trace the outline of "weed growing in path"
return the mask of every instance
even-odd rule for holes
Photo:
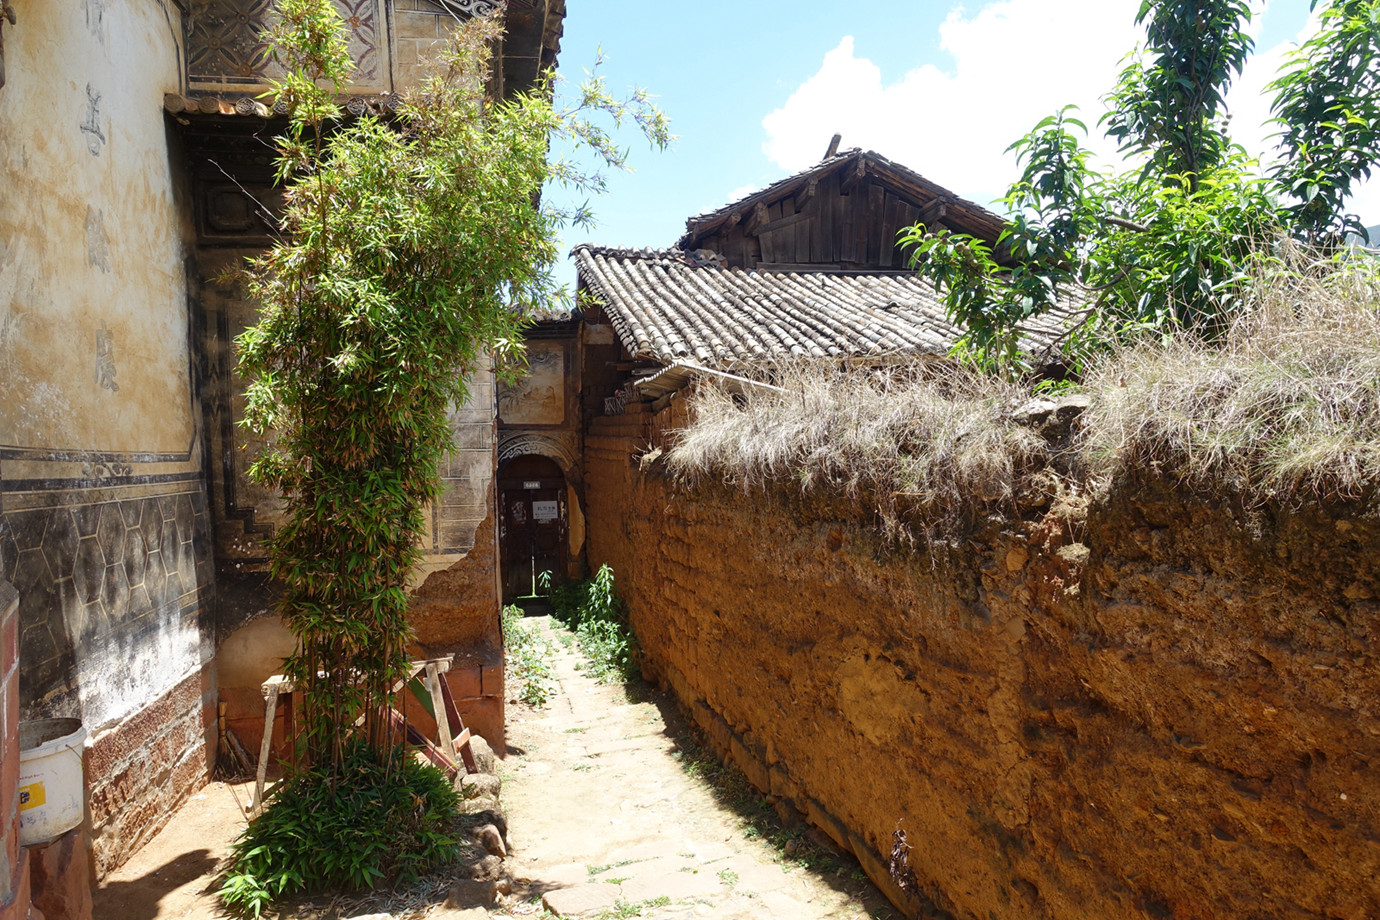
[[[615,594],[613,569],[604,564],[593,577],[584,581],[553,588],[552,599],[556,618],[572,630],[581,652],[589,660],[588,673],[602,684],[616,679],[631,680],[637,676],[637,644],[628,620],[626,607]]]
[[[534,707],[543,707],[555,691],[555,681],[549,661],[552,651],[549,645],[534,628],[525,623],[523,610],[515,605],[503,608],[503,632],[506,657],[508,684],[514,690],[515,698]]]

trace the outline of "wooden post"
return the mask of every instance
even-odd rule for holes
[[[279,692],[279,688],[275,683],[266,688],[265,725],[256,777],[255,791],[250,810],[251,815],[256,815],[261,807],[266,776],[266,771],[271,749],[271,740]]]
[[[449,755],[454,756],[454,749],[448,715],[445,708],[444,701],[439,683],[443,678],[438,672],[437,663],[429,661],[426,665],[426,675],[436,721],[441,749]]]

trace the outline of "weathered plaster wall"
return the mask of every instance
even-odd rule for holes
[[[970,918],[1359,918],[1380,915],[1380,677],[1374,650],[1380,595],[1380,522],[1354,508],[1247,511],[1144,478],[1091,507],[1050,507],[994,528],[942,563],[880,544],[846,502],[821,502],[786,493],[748,497],[713,485],[688,490],[635,460],[653,430],[645,416],[598,420],[587,442],[591,564],[612,563],[654,676],[670,684],[715,744],[790,817],[802,814],[860,857],[866,871],[913,915]],[[912,893],[903,892],[886,865],[898,827],[908,838]]]
[[[88,766],[96,863],[103,870],[127,855],[129,841],[152,832],[207,773],[203,671],[212,649],[203,621],[213,583],[189,318],[188,221],[183,173],[161,111],[162,94],[182,88],[182,17],[174,0],[88,0],[60,3],[14,0],[17,24],[5,30],[7,84],[0,92],[0,323],[0,373],[8,383],[0,403],[0,574],[19,590],[20,692],[23,717],[77,716],[91,737],[89,752],[117,748],[142,767],[140,788],[116,784],[118,761],[93,756]],[[173,693],[180,707],[155,726],[142,717],[149,705]],[[169,721],[188,727],[179,745],[158,746]],[[155,795],[159,805],[136,815],[138,800]]]
[[[229,728],[255,752],[262,736],[264,710],[261,683],[282,670],[282,658],[293,649],[293,640],[273,609],[280,591],[268,576],[264,540],[284,518],[284,506],[278,494],[249,480],[246,471],[262,441],[238,424],[244,413],[244,381],[235,373],[234,339],[257,319],[257,305],[246,299],[236,285],[221,280],[256,249],[203,244],[198,253],[201,324],[207,367],[204,406],[212,462],[209,473],[218,595],[216,667],[220,700],[226,703]],[[428,509],[423,561],[415,574],[411,621],[417,632],[416,655],[437,656],[461,652],[450,680],[463,718],[497,750],[503,750],[502,662],[491,507],[495,459],[495,385],[492,371],[486,368],[470,376],[470,399],[450,413],[456,449],[442,464],[443,495]],[[490,668],[487,685],[479,680],[485,667]]]

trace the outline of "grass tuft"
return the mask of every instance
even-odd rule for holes
[[[943,362],[919,361],[889,368],[842,371],[833,363],[802,362],[778,368],[773,381],[780,389],[752,389],[739,397],[713,385],[700,386],[693,399],[693,423],[681,433],[667,458],[673,470],[687,479],[716,478],[750,489],[796,480],[803,491],[832,491],[873,504],[890,531],[904,530],[903,519],[916,516],[928,525],[957,525],[984,508],[1012,502],[1024,478],[1048,463],[1049,446],[1034,429],[1014,422],[1015,413],[1032,398],[1029,389]]]
[[[1209,343],[1183,335],[1121,349],[1099,358],[1077,390],[1090,405],[1075,428],[1078,450],[1070,451],[1062,433],[1045,439],[1028,384],[1007,382],[948,362],[928,360],[880,369],[840,369],[835,362],[803,362],[772,369],[772,387],[750,388],[741,395],[704,382],[692,396],[692,420],[666,456],[672,470],[685,480],[716,479],[749,490],[794,483],[805,493],[841,498],[877,514],[889,535],[956,543],[993,514],[1042,508],[1068,488],[1085,493],[1146,467],[1206,491],[1239,496],[1248,503],[1356,500],[1372,495],[1380,477],[1380,271],[1372,256],[1324,258],[1296,250],[1286,252],[1253,287],[1253,299],[1223,336]]]
[[[1380,286],[1374,263],[1368,259],[1307,262],[1293,253],[1292,263],[1257,285],[1258,297],[1220,342],[1208,344],[1183,337],[1125,349],[1098,363],[1085,385],[1093,400],[1085,422],[1085,449],[1090,468],[1110,481],[1151,464],[1199,488],[1238,494],[1248,501],[1297,502],[1362,498],[1380,477]]]

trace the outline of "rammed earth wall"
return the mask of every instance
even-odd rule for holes
[[[1097,501],[1002,523],[943,562],[877,540],[862,509],[781,492],[751,496],[716,485],[680,487],[659,464],[635,459],[656,426],[648,415],[598,420],[587,443],[590,564],[611,563],[647,657],[648,674],[672,687],[715,744],[788,814],[801,813],[850,851],[908,914],[996,920],[1035,918],[1371,917],[1380,915],[1380,681],[1372,639],[1380,623],[1380,522],[1351,508],[1247,511],[1146,476]],[[908,868],[892,874],[887,863],[898,827],[910,845]]]

